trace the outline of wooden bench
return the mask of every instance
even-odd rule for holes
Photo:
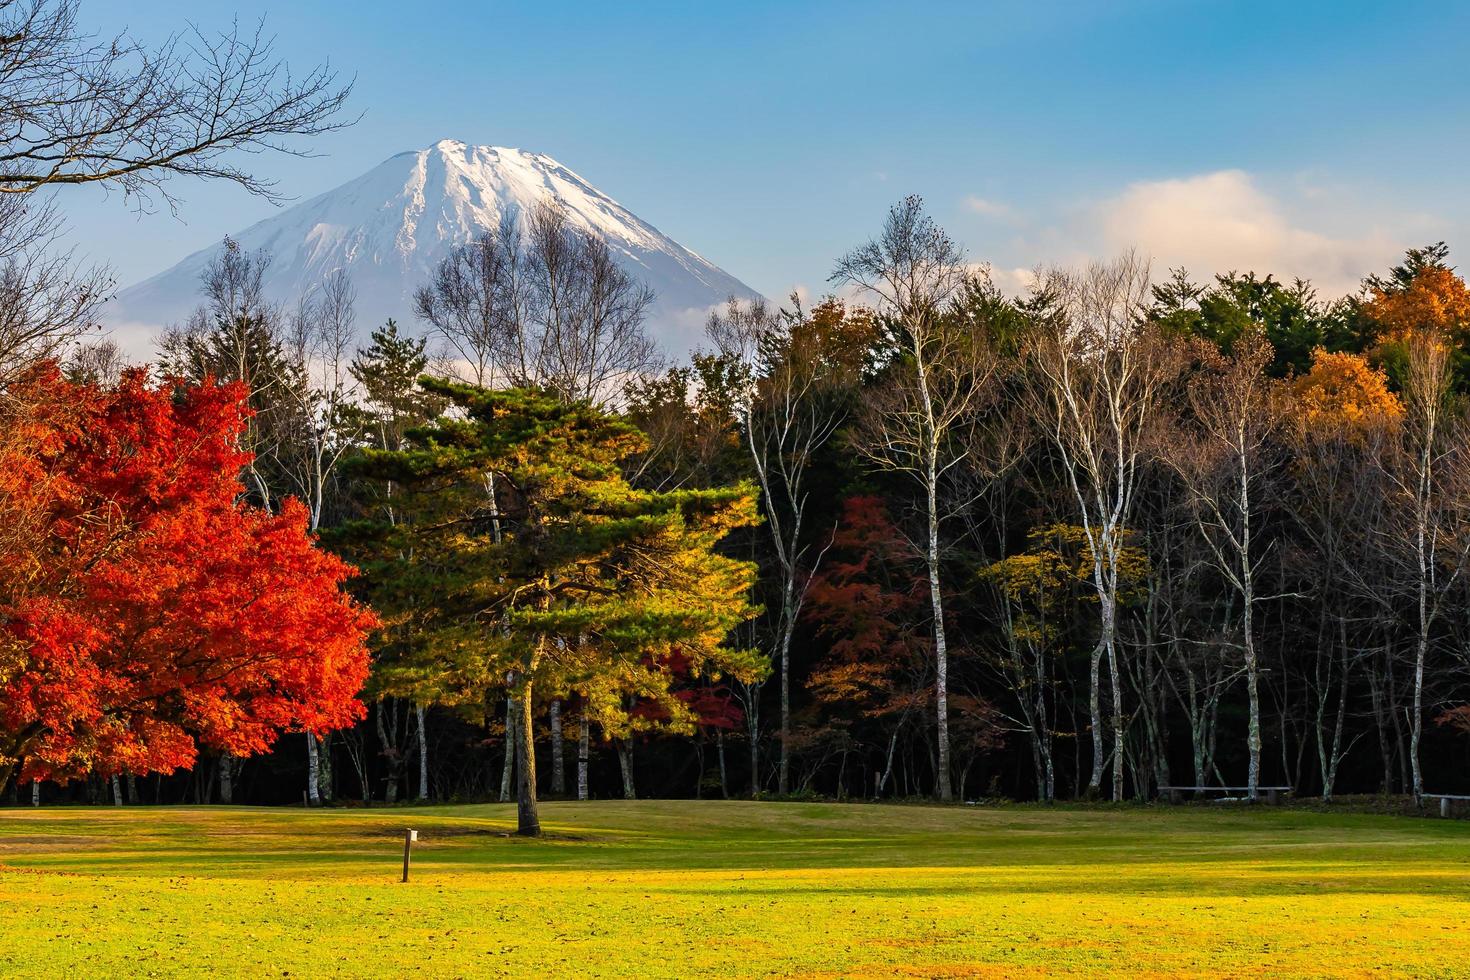
[[[1177,804],[1182,802],[1182,793],[1189,792],[1197,795],[1210,792],[1241,793],[1249,793],[1249,787],[1243,786],[1159,786],[1159,792],[1166,795],[1171,803]],[[1292,793],[1295,788],[1288,786],[1257,786],[1257,792],[1270,805],[1278,805],[1282,794]]]
[[[1430,794],[1423,794],[1423,798],[1427,800],[1439,799],[1440,816],[1444,818],[1450,818],[1459,804],[1470,802],[1470,795]]]

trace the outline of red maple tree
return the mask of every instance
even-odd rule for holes
[[[13,423],[0,448],[0,631],[0,788],[19,770],[25,778],[67,779],[81,774],[168,771],[193,763],[201,746],[236,755],[260,753],[284,730],[321,731],[349,724],[364,712],[356,696],[368,673],[367,636],[377,620],[341,589],[355,569],[315,546],[304,507],[291,500],[276,514],[245,504],[238,475],[249,458],[237,445],[248,412],[240,385],[150,383],[145,370],[129,371],[112,390],[67,381],[49,364],[7,393]]]

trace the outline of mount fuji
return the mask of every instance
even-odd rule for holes
[[[363,334],[392,316],[406,327],[413,327],[412,296],[441,258],[455,247],[497,227],[503,214],[525,216],[540,199],[559,199],[571,223],[606,240],[621,267],[656,291],[646,325],[668,354],[681,356],[697,344],[708,309],[730,297],[755,298],[758,294],[742,282],[650,225],[551,157],[522,150],[442,140],[426,149],[398,154],[338,188],[291,207],[231,236],[245,250],[263,249],[273,257],[264,282],[268,299],[289,304],[334,270],[346,269],[356,290],[356,323]],[[119,292],[104,315],[124,349],[141,349],[166,326],[183,322],[200,301],[200,274],[219,245],[190,255],[171,268]]]

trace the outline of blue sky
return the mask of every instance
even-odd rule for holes
[[[1200,274],[1234,266],[1312,277],[1333,293],[1389,261],[1402,246],[1443,238],[1469,251],[1470,203],[1463,177],[1470,139],[1470,3],[987,2],[977,3],[638,3],[291,0],[201,4],[196,0],[84,1],[84,19],[100,31],[123,29],[156,39],[193,21],[207,30],[264,17],[285,58],[305,68],[324,58],[357,80],[352,106],[362,122],[314,144],[315,159],[261,157],[257,168],[297,198],[328,190],[395,153],[444,138],[523,147],[553,155],[642,217],[769,295],[820,290],[836,255],[867,237],[896,198],[918,192],[975,259],[992,262],[1005,285],[1039,262],[1073,262],[1136,244],[1163,265],[1184,264]],[[71,192],[63,199],[81,251],[111,264],[125,286],[270,213],[274,207],[232,187],[180,184],[181,213],[134,216],[117,196]]]

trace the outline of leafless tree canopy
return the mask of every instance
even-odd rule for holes
[[[966,273],[962,250],[925,211],[921,197],[909,196],[892,208],[879,236],[841,257],[829,281],[854,286],[870,295],[911,329],[923,330],[935,321],[963,283]]]
[[[1160,404],[1185,365],[1180,350],[1147,321],[1146,313],[1150,282],[1148,262],[1131,252],[1112,262],[1096,262],[1084,270],[1051,269],[1041,273],[1032,302],[1038,308],[1027,344],[1029,406],[1050,443],[1087,541],[1099,617],[1099,638],[1089,661],[1089,704],[1093,749],[1090,791],[1099,791],[1106,760],[1099,669],[1106,656],[1110,685],[1114,800],[1124,797],[1122,751],[1125,729],[1117,623],[1123,552],[1145,462],[1161,419]]]
[[[912,195],[892,207],[880,235],[840,259],[830,281],[855,287],[876,301],[877,312],[887,320],[897,340],[884,382],[869,393],[853,444],[879,468],[906,474],[917,482],[924,500],[926,534],[923,548],[929,581],[936,669],[937,765],[938,794],[942,800],[952,799],[948,695],[948,649],[941,582],[941,484],[967,453],[955,434],[992,394],[993,365],[979,334],[945,313],[965,281],[967,272],[962,251],[925,211],[921,198]]]
[[[548,388],[567,398],[604,402],[615,397],[623,384],[659,367],[658,349],[643,327],[654,293],[618,267],[605,241],[572,225],[557,201],[538,203],[521,226],[514,215],[505,215],[497,229],[455,250],[437,266],[429,283],[416,292],[415,310],[479,384],[535,385]]]
[[[327,133],[349,123],[339,115],[351,88],[324,64],[297,76],[273,54],[273,41],[260,30],[241,30],[237,24],[219,35],[196,29],[149,46],[127,35],[105,38],[88,33],[80,21],[79,0],[0,0],[0,163],[0,194],[24,194],[59,185],[100,182],[120,189],[141,207],[148,207],[156,194],[171,206],[175,205],[165,181],[177,175],[227,180],[268,198],[278,197],[272,183],[251,173],[238,162],[238,155],[271,150],[300,154],[287,138]]]
[[[60,355],[74,342],[97,328],[97,312],[113,284],[105,268],[79,269],[70,250],[59,244],[60,222],[50,203],[35,196],[0,197],[0,389],[9,384],[35,360]]]

